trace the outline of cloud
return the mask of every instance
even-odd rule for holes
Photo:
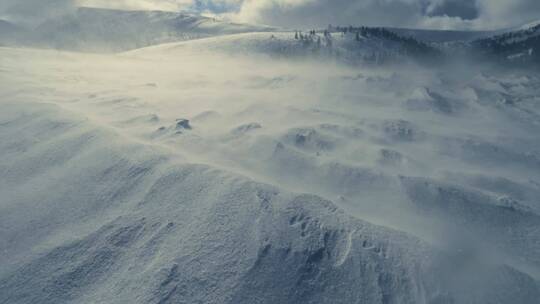
[[[522,24],[540,18],[540,1],[535,0],[339,0],[0,0],[0,17],[5,16],[12,18],[30,18],[40,19],[71,10],[78,5],[122,9],[149,10],[166,10],[170,11],[189,10],[226,16],[237,21],[268,24],[287,27],[299,28],[320,27],[330,24],[411,27],[454,29],[489,29],[500,28]]]
[[[113,9],[136,10],[153,10],[176,11],[185,9],[193,4],[194,0],[77,0],[77,5],[81,6],[96,7]]]
[[[241,0],[74,0],[81,6],[98,7],[116,9],[141,10],[152,10],[175,11],[187,10],[206,11],[217,13],[227,13],[236,10],[243,1]]]
[[[339,0],[245,0],[238,14],[239,18],[244,21],[257,20],[266,23],[297,27],[307,26],[311,27],[332,24],[355,24],[378,25],[390,25],[411,26],[415,24],[420,16],[421,4],[414,0],[365,0],[359,1]]]
[[[239,0],[193,0],[193,6],[192,4],[193,9],[201,11],[205,11],[215,13],[217,14],[222,13],[227,13],[234,12],[238,10],[243,1]]]
[[[449,0],[436,0],[427,4],[426,9],[426,15],[430,17],[438,16],[455,17],[459,18],[463,20],[473,20],[479,17],[480,12],[476,1]]]
[[[433,28],[482,29],[501,28],[520,24],[540,18],[540,1],[536,0],[391,0],[245,0],[241,3],[239,11],[236,15],[241,21],[269,23],[295,27],[309,26],[323,26],[330,23],[337,24],[372,25]]]
[[[5,18],[11,20],[29,23],[38,22],[48,18],[61,15],[74,9],[75,7],[73,0],[0,0],[0,18]]]
[[[536,0],[478,0],[478,4],[480,9],[481,14],[478,19],[482,26],[489,28],[498,28],[506,26],[519,25],[531,21],[540,19],[540,1]]]

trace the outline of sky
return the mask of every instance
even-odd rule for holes
[[[202,13],[216,15],[239,22],[257,23],[296,28],[320,27],[328,24],[409,27],[443,29],[495,29],[516,26],[540,19],[540,0],[0,0],[0,17],[5,19],[38,20],[72,11],[76,6],[88,6],[120,9],[153,10],[166,10],[170,11],[185,10],[197,11]]]

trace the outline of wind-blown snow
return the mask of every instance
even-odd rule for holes
[[[540,297],[540,157],[538,96],[540,79],[536,72],[518,74],[449,70],[444,72],[407,66],[394,70],[347,67],[315,57],[301,61],[265,56],[276,52],[266,46],[294,47],[293,33],[262,33],[221,37],[155,47],[118,55],[93,55],[40,50],[0,48],[0,195],[0,302],[11,303],[510,303],[532,304]],[[266,44],[269,39],[280,40],[280,44]]]
[[[118,52],[168,42],[191,40],[215,36],[238,33],[276,30],[271,27],[225,22],[213,18],[181,12],[145,11],[126,11],[80,7],[71,13],[54,18],[48,19],[34,26],[21,27],[17,34],[9,40],[3,39],[1,34],[3,25],[0,21],[0,43],[5,43],[10,46],[25,46],[89,52]]]

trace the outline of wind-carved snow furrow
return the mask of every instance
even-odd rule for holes
[[[376,69],[350,69],[321,62],[299,63],[256,57],[237,58],[193,52],[187,49],[152,49],[119,56],[85,55],[0,49],[9,59],[0,64],[15,72],[0,83],[10,100],[2,101],[0,120],[0,148],[4,153],[0,164],[1,218],[0,242],[8,253],[0,258],[0,301],[19,303],[99,302],[310,303],[486,303],[494,300],[529,304],[539,297],[538,274],[539,187],[537,125],[529,119],[514,120],[518,112],[538,113],[536,98],[540,85],[537,76],[480,75],[457,77],[428,70],[406,69],[399,73]],[[198,42],[191,47],[229,43],[227,38]],[[515,101],[500,104],[495,96]],[[25,82],[24,94],[15,89]]]

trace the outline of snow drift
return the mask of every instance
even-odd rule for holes
[[[293,33],[249,33],[157,46],[121,54],[100,55],[26,49],[0,48],[0,197],[0,302],[13,303],[385,303],[534,303],[540,296],[540,208],[539,77],[535,71],[515,73],[455,69],[443,71],[407,65],[392,70],[345,65],[316,57],[304,58]],[[337,47],[346,51],[349,44],[366,44],[362,50],[380,47],[374,40],[334,33]]]

